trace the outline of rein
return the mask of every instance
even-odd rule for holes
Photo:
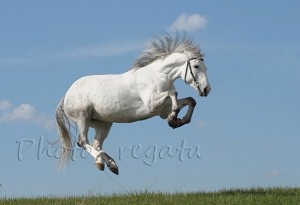
[[[188,70],[189,70],[194,82],[197,84],[197,88],[200,89],[200,84],[195,77],[194,72],[193,74],[190,62],[192,60],[198,59],[196,58],[190,58],[192,59],[188,59],[187,62],[185,74],[185,76],[184,80],[186,84],[187,84],[187,83],[186,79]]]

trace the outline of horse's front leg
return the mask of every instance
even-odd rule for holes
[[[196,105],[196,101],[191,97],[186,98],[178,100],[175,98],[170,96],[172,101],[172,111],[170,115],[169,113],[168,120],[168,125],[174,129],[181,126],[185,124],[188,124],[191,120],[194,109],[194,108]],[[187,105],[189,106],[188,110],[186,114],[182,119],[178,118],[177,117],[180,110]],[[174,107],[173,101],[176,99],[176,102]],[[177,98],[177,94],[176,92],[176,96]]]
[[[185,116],[183,117],[182,122],[184,124],[190,123],[193,113],[194,109],[196,105],[196,101],[191,97],[187,97],[189,98],[180,99],[178,102],[180,109],[181,109],[186,106],[188,105],[189,107],[187,112]]]
[[[168,116],[169,125],[172,127],[170,124],[170,121],[172,125],[172,121],[177,120],[178,112],[179,114],[180,109],[178,105],[177,98],[178,94],[176,90],[172,90],[170,91],[169,92],[169,96],[171,100],[172,105],[172,109],[170,114]]]

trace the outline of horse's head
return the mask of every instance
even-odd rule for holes
[[[158,72],[167,73],[161,70],[167,69],[170,72],[168,78],[174,81],[180,76],[185,82],[193,87],[198,91],[200,96],[207,96],[211,89],[206,73],[206,67],[204,63],[203,55],[202,55],[199,47],[189,38],[185,36],[181,37],[177,34],[174,38],[168,34],[158,39],[152,41],[147,44],[146,48],[141,55],[137,60],[133,66],[134,70],[145,67],[155,62],[158,62],[162,64],[157,64],[153,67],[161,71]],[[160,61],[156,60],[160,59]]]
[[[209,93],[211,89],[207,76],[206,72],[207,70],[206,66],[205,66],[203,57],[200,57],[200,59],[196,58],[189,58],[186,62],[183,79],[184,79],[185,83],[190,85],[198,91],[200,96],[204,96],[206,97]]]

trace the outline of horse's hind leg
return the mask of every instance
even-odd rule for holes
[[[98,168],[103,171],[104,169],[104,162],[106,163],[110,170],[114,173],[118,175],[118,168],[113,158],[111,157],[106,153],[104,151],[102,147],[104,141],[108,135],[109,132],[112,125],[112,123],[105,122],[101,121],[92,121],[91,127],[92,126],[95,130],[95,137],[92,148],[93,147],[98,153],[98,154],[99,155],[95,156],[96,162],[97,163],[95,163]]]
[[[85,149],[86,147],[85,146],[89,144],[88,135],[89,126],[90,120],[86,118],[82,118],[80,119],[76,122],[79,130],[79,135],[77,143],[78,146],[83,148]]]

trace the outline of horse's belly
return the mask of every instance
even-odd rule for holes
[[[140,107],[127,107],[111,106],[106,108],[100,108],[94,111],[93,114],[92,118],[98,120],[109,122],[126,123],[138,121],[147,119],[152,117],[156,115],[155,114],[150,112],[144,108]]]

